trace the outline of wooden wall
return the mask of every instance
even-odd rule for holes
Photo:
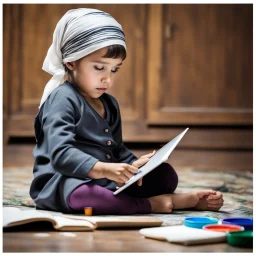
[[[44,87],[51,76],[41,69],[42,64],[52,40],[52,35],[57,22],[68,9],[84,7],[100,9],[109,13],[123,26],[127,42],[128,54],[115,85],[109,92],[118,99],[122,113],[124,141],[140,145],[151,142],[162,143],[169,141],[186,127],[190,127],[190,131],[179,146],[188,150],[210,150],[214,153],[219,152],[231,153],[230,161],[236,158],[238,152],[247,156],[240,162],[247,162],[243,165],[252,170],[252,149],[253,61],[253,8],[252,4],[114,4],[4,4],[3,13],[4,56],[3,92],[4,135],[6,140],[12,137],[33,137],[33,122]]]

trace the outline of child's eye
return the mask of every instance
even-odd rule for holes
[[[105,67],[99,68],[96,66],[93,67],[97,70],[103,70],[104,68]]]
[[[120,68],[115,68],[117,69],[111,71],[114,73],[118,72]]]
[[[100,71],[104,69],[104,67],[100,68],[96,66],[94,66],[95,69]],[[113,70],[111,70],[111,72],[115,73],[121,68],[117,68]]]

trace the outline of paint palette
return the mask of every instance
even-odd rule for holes
[[[188,217],[183,220],[183,225],[187,226],[188,227],[202,229],[203,227],[203,226],[211,224],[217,224],[219,220],[215,218],[209,217]]]

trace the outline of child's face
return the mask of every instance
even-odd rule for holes
[[[107,52],[107,48],[105,47],[83,58],[73,62],[65,64],[71,71],[72,69],[71,75],[72,83],[77,86],[83,96],[88,99],[95,99],[99,97],[108,89],[113,85],[117,72],[122,64],[122,58],[115,59],[111,58],[102,58]]]

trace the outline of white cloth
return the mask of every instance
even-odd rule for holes
[[[53,36],[53,41],[47,53],[47,55],[44,61],[42,69],[53,76],[46,85],[42,96],[39,108],[40,108],[54,89],[64,82],[65,68],[65,63],[77,60],[95,51],[108,46],[116,44],[126,47],[125,37],[120,24],[109,14],[96,9],[81,8],[77,9],[69,10],[60,20],[57,24]]]

